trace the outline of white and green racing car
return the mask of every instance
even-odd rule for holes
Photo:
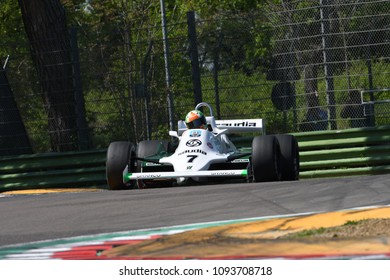
[[[169,134],[175,141],[161,140],[147,140],[139,142],[136,146],[129,142],[122,141],[110,143],[107,151],[106,174],[109,189],[113,190],[194,183],[209,183],[215,181],[239,179],[249,182],[261,182],[287,180],[299,180],[299,151],[297,142],[294,136],[285,134],[281,135],[265,135],[265,123],[263,119],[228,120],[215,120],[211,107],[208,103],[202,102],[195,107],[196,111],[202,107],[207,107],[210,113],[206,118],[207,124],[207,129],[188,129],[183,121],[178,121],[178,131],[170,131]],[[236,135],[243,133],[259,134],[254,136],[251,144],[246,147],[238,147],[229,138],[230,134]]]

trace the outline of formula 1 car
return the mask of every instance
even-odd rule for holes
[[[136,146],[129,142],[112,142],[107,149],[106,173],[107,182],[110,190],[114,190],[190,183],[188,182],[208,183],[213,179],[242,179],[248,182],[261,182],[287,180],[299,180],[299,151],[297,141],[293,135],[265,135],[264,119],[226,120],[215,120],[211,106],[207,103],[203,102],[196,105],[195,110],[205,107],[209,109],[210,115],[206,117],[207,129],[188,129],[182,119],[178,123],[178,131],[169,131],[169,135],[177,140],[171,142],[167,140],[147,140],[139,142]],[[253,137],[251,147],[243,147],[237,148],[227,135],[245,133],[245,132],[262,134]]]

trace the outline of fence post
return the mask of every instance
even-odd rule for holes
[[[219,66],[219,50],[218,47],[214,54],[214,62],[213,71],[214,89],[215,96],[216,110],[216,115],[217,119],[220,119],[220,106],[219,87],[219,80],[218,76]]]
[[[174,130],[174,105],[172,93],[172,84],[170,72],[169,55],[169,45],[167,29],[166,24],[165,1],[166,0],[160,0],[161,15],[162,29],[163,41],[164,53],[165,71],[166,77],[167,97],[167,101],[169,117],[169,126],[170,130]]]
[[[372,33],[370,33],[368,37],[368,41],[366,49],[366,62],[368,73],[368,78],[370,94],[370,101],[374,103],[375,99],[373,89],[374,91],[373,77],[372,64],[371,57]],[[370,116],[368,121],[368,125],[371,126],[375,126],[375,109],[373,105],[370,112]]]
[[[141,70],[143,82],[143,89],[144,97],[143,95],[145,107],[146,130],[146,138],[147,140],[151,140],[151,134],[152,128],[150,118],[151,117],[150,110],[150,95],[148,91],[147,76],[147,60],[150,56],[150,53],[152,49],[153,45],[153,41],[150,41],[149,44],[147,51],[145,55],[141,66]]]
[[[199,62],[199,58],[197,44],[196,28],[195,15],[194,11],[188,11],[187,14],[188,33],[190,48],[190,55],[192,70],[192,76],[194,95],[194,99],[195,105],[203,101],[202,98],[201,80],[200,73]]]
[[[320,0],[320,7],[321,29],[322,41],[323,55],[324,69],[326,81],[327,102],[329,114],[328,119],[329,117],[332,131],[337,129],[336,119],[335,98],[334,90],[333,71],[333,65],[331,64],[333,57],[332,50],[329,41],[328,37],[330,33],[329,13],[328,0]]]
[[[86,122],[85,109],[85,104],[83,96],[80,65],[78,45],[77,32],[77,28],[73,27],[70,30],[70,41],[72,57],[73,73],[74,77],[75,92],[76,112],[77,134],[78,134],[79,148],[81,150],[85,150],[90,148],[89,132],[88,127]]]
[[[218,42],[214,49],[213,60],[213,69],[214,89],[215,97],[216,115],[217,119],[221,119],[220,110],[220,103],[219,84],[219,70],[220,66],[219,65],[219,61],[220,51],[223,39],[223,34],[221,30],[222,29],[218,27]]]

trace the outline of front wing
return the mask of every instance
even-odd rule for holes
[[[144,180],[167,179],[183,178],[200,177],[242,177],[246,178],[248,174],[247,169],[229,170],[209,170],[199,171],[167,172],[151,172],[133,173],[129,173],[127,168],[127,166],[123,172],[123,180],[125,184],[132,180]]]

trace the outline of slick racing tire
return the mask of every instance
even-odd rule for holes
[[[134,171],[135,167],[135,149],[133,144],[129,142],[121,142],[112,142],[109,146],[107,151],[106,170],[106,177],[109,189],[112,190],[119,190],[128,189],[132,186],[123,184],[123,172],[127,164],[129,167],[129,171]]]
[[[276,137],[271,135],[264,136],[258,136],[253,139],[252,144],[252,163],[251,161],[253,179],[255,182],[259,182],[280,181],[281,177],[280,160],[280,150],[278,141]]]
[[[276,135],[280,146],[281,156],[281,161],[282,181],[292,181],[299,180],[299,166],[300,162],[299,157],[299,150],[298,143],[296,139],[293,135]]]

